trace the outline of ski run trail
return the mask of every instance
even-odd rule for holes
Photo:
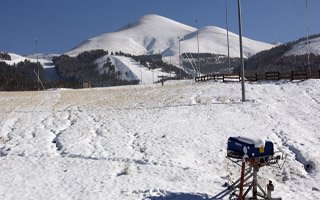
[[[263,167],[259,172],[259,183],[264,187],[271,179],[276,187],[273,196],[285,199],[306,199],[312,200],[320,198],[320,155],[319,151],[320,137],[320,79],[295,82],[282,81],[250,83],[246,84],[247,102],[241,103],[241,88],[239,83],[235,83],[179,81],[166,82],[163,87],[159,84],[74,90],[58,89],[36,92],[0,92],[0,199],[24,200],[29,199],[71,199],[145,200],[209,199],[226,188],[222,185],[238,178],[241,169],[226,158],[227,139],[231,136],[259,137],[273,142],[276,150],[283,151],[287,156],[284,168]]]

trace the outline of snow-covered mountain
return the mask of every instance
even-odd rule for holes
[[[199,31],[195,28],[155,14],[151,14],[142,17],[137,21],[122,28],[118,32],[107,33],[90,39],[82,43],[72,50],[67,53],[70,55],[76,55],[84,51],[98,49],[102,49],[112,51],[120,51],[136,55],[141,54],[151,54],[160,53],[166,57],[173,56],[177,57],[178,53],[179,40],[178,37],[182,38],[181,43],[181,53],[186,52],[198,52],[197,41],[197,31],[199,34],[199,38],[200,52],[206,53],[227,54],[227,31],[221,28],[210,26],[202,28]],[[247,57],[260,51],[272,48],[274,45],[269,44],[245,38],[244,39],[244,55]],[[238,35],[230,32],[230,54],[234,57],[239,57],[239,44]]]

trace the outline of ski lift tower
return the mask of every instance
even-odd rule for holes
[[[265,141],[260,139],[253,139],[242,137],[231,137],[228,139],[227,152],[227,158],[241,167],[241,176],[231,185],[226,189],[215,196],[214,199],[223,199],[229,196],[228,200],[229,199],[236,200],[248,200],[246,199],[255,200],[282,200],[282,198],[273,198],[271,193],[275,190],[271,180],[266,186],[267,190],[265,191],[258,182],[258,173],[260,168],[274,165],[278,165],[279,169],[283,167],[284,162],[280,165],[279,161],[284,160],[284,156],[283,152],[274,152],[273,143],[269,141]],[[248,198],[250,190],[252,192],[252,196]]]

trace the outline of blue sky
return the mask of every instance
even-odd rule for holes
[[[0,13],[0,51],[4,51],[15,52],[21,54],[28,54],[36,52],[35,41],[36,37],[38,40],[38,48],[40,52],[49,53],[64,53],[77,45],[81,42],[89,38],[103,33],[115,31],[125,25],[136,20],[144,15],[152,13],[158,14],[192,26],[199,27],[210,25],[225,27],[225,0],[1,0]],[[254,39],[266,42],[272,42],[276,41],[285,42],[298,39],[306,34],[305,15],[305,0],[242,0],[243,24],[243,30],[244,36]],[[308,0],[309,8],[309,34],[320,33],[320,0]],[[228,0],[230,5],[230,30],[237,33],[238,31],[237,14],[237,0]],[[197,17],[198,23],[194,23]]]

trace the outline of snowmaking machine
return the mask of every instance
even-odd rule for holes
[[[226,189],[215,196],[214,199],[223,199],[229,195],[229,199],[239,200],[252,199],[263,199],[281,200],[281,198],[273,198],[271,193],[275,190],[271,180],[266,186],[266,192],[261,186],[258,182],[258,172],[261,167],[274,165],[278,165],[279,169],[283,167],[285,161],[283,161],[285,158],[283,152],[275,152],[273,144],[271,141],[267,141],[260,139],[255,139],[243,137],[229,137],[227,145],[227,158],[234,163],[241,167],[241,176],[231,185]],[[247,197],[250,191],[252,191],[252,197]],[[284,162],[280,165],[281,160]]]

